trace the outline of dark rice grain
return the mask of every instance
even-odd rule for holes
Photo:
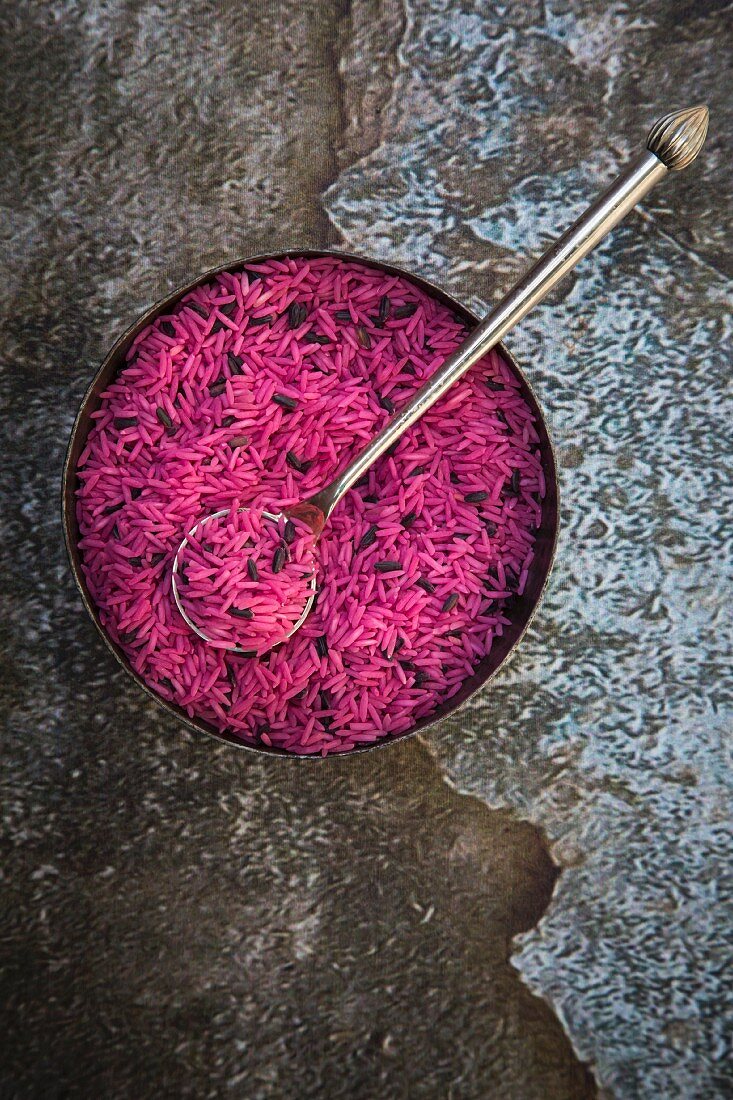
[[[312,465],[312,461],[302,460],[292,451],[288,451],[286,454],[286,463],[297,471],[304,474],[308,472]]]
[[[273,558],[272,572],[275,574],[279,573],[284,567],[288,559],[288,553],[286,545],[281,545],[276,551]]]
[[[375,563],[374,567],[375,571],[381,573],[386,573],[400,571],[402,567],[401,563],[389,560],[383,560]]]
[[[283,534],[284,541],[288,545],[292,544],[295,539],[297,532],[294,523],[289,518],[285,524]]]
[[[374,544],[377,540],[377,526],[372,524],[362,536],[356,548],[358,552]]]
[[[296,409],[298,406],[298,401],[295,399],[286,395],[278,394],[274,394],[272,399],[272,401],[281,407],[291,411]]]
[[[307,309],[304,303],[294,301],[290,305],[287,311],[288,325],[290,329],[294,330],[300,327],[306,319],[307,315]]]

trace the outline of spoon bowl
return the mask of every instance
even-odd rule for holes
[[[189,627],[205,642],[219,645],[233,655],[250,658],[258,655],[258,651],[235,644],[224,645],[210,636],[190,614],[180,589],[181,569],[181,559],[191,539],[208,523],[230,514],[230,509],[223,509],[205,516],[196,523],[182,540],[177,550],[171,569],[171,586],[174,599],[179,612]],[[309,587],[311,593],[305,602],[302,612],[288,632],[270,648],[274,648],[290,638],[300,627],[306,619],[311,610],[316,597],[317,587],[317,577],[314,571]],[[274,524],[291,517],[289,511],[274,513],[262,510],[259,514]],[[251,511],[245,508],[241,508],[237,510],[241,514]]]

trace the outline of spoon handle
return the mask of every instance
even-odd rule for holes
[[[379,433],[334,480],[308,502],[318,506],[326,519],[341,498],[386,450],[515,325],[554,288],[559,281],[671,170],[680,170],[693,161],[702,147],[707,132],[708,112],[706,107],[695,107],[665,116],[650,130],[645,151],[624,170],[611,185],[545,253],[527,273],[489,313],[467,339],[435,372],[421,387],[406,406],[395,414]]]

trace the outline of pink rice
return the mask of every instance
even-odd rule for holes
[[[320,591],[315,608],[294,638],[259,658],[238,657],[197,637],[178,612],[171,590],[172,559],[184,535],[210,512],[241,507],[277,510],[313,494],[337,473],[462,340],[465,328],[448,309],[403,278],[348,261],[298,258],[269,261],[196,289],[134,339],[125,369],[106,391],[79,461],[78,517],[83,570],[104,626],[137,673],[163,698],[179,704],[187,714],[244,740],[303,754],[341,753],[407,729],[454,695],[508,624],[508,602],[528,581],[544,483],[533,416],[508,365],[493,351],[433,408],[337,507],[318,545]]]
[[[210,643],[222,649],[240,649],[252,656],[260,655],[285,641],[303,615],[313,591],[317,569],[315,541],[311,530],[298,520],[267,519],[261,512],[241,509],[235,504],[229,512],[204,519],[189,535],[177,558],[176,578],[180,604],[185,615]]]

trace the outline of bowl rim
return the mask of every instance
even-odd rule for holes
[[[299,248],[295,247],[234,259],[210,268],[165,294],[146,309],[117,337],[95,372],[81,399],[70,434],[62,469],[61,506],[65,546],[75,584],[85,608],[108,650],[145,693],[177,721],[198,734],[203,733],[234,748],[260,755],[299,760],[333,760],[382,749],[416,735],[433,731],[445,720],[456,715],[502,670],[514,655],[532,623],[546,593],[556,556],[561,516],[556,450],[546,419],[532,387],[510,351],[500,342],[494,346],[519,379],[546,436],[546,445],[543,462],[549,459],[550,467],[544,470],[547,483],[552,485],[554,503],[552,528],[544,578],[524,623],[499,663],[485,675],[476,672],[462,682],[457,701],[455,696],[439,705],[448,709],[422,717],[409,729],[342,752],[302,754],[272,746],[250,744],[216,729],[204,720],[189,717],[181,707],[162,698],[131,667],[124,653],[111,639],[101,623],[98,610],[87,589],[76,540],[76,469],[78,437],[101,379],[138,333],[190,291],[224,273],[237,272],[250,265],[289,258],[331,258],[362,264],[408,280],[464,318],[469,325],[477,325],[480,320],[473,311],[435,283],[389,262],[334,248]]]

